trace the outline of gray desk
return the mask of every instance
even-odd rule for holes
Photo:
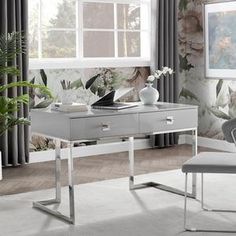
[[[174,132],[192,131],[193,143],[193,155],[197,154],[197,126],[198,114],[196,106],[185,105],[181,104],[159,103],[157,105],[147,106],[141,105],[137,107],[118,111],[106,110],[98,110],[92,109],[87,112],[65,113],[50,111],[34,110],[31,112],[32,132],[38,134],[48,137],[54,138],[56,146],[55,153],[55,169],[56,195],[54,199],[43,201],[33,203],[33,206],[71,223],[75,222],[74,187],[74,175],[72,151],[73,144],[75,141],[87,139],[98,139],[107,137],[124,136],[129,137],[129,168],[130,170],[129,185],[130,190],[147,187],[154,187],[174,193],[184,195],[182,191],[157,183],[150,182],[139,184],[134,184],[134,136],[142,134],[158,134]],[[69,203],[70,215],[66,216],[57,211],[48,208],[47,205],[61,202],[61,189],[60,178],[61,168],[60,147],[61,141],[68,142],[68,166],[69,188]],[[190,197],[196,197],[196,175],[193,175],[192,192],[187,195]]]

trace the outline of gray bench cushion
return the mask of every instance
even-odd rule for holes
[[[231,153],[211,152],[202,152],[192,158],[183,164],[182,169],[183,172],[200,173],[236,173],[236,153]]]

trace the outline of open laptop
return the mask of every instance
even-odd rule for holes
[[[137,106],[137,104],[136,103],[132,103],[114,102],[117,100],[122,97],[134,89],[132,88],[121,88],[123,89],[114,90],[110,92],[91,105],[92,108],[97,109],[102,109],[119,110],[129,108]]]

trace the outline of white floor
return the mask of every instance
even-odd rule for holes
[[[149,236],[196,235],[225,235],[222,233],[218,234],[206,233],[189,233],[183,232],[183,197],[177,195],[151,188],[142,189],[134,191],[128,191],[128,178],[118,179],[76,186],[75,191],[76,197],[76,211],[77,217],[75,226],[63,222],[32,208],[32,201],[39,200],[44,200],[52,197],[55,190],[46,190],[21,194],[0,197],[0,236],[26,236],[30,235],[45,236],[75,236]],[[208,205],[236,209],[236,189],[235,180],[236,176],[230,175],[208,175],[205,177],[206,183],[206,193],[207,197],[206,201]],[[236,214],[228,213],[229,214],[201,212],[200,205],[196,200],[189,200],[189,218],[194,225],[207,228],[236,229]],[[184,176],[179,170],[159,173],[154,173],[137,177],[137,181],[147,181],[151,180],[159,182],[183,189],[184,183]],[[68,197],[67,188],[63,188],[63,202],[60,207],[60,211],[67,212],[67,201]]]

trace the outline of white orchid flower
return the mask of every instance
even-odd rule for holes
[[[155,76],[154,75],[150,75],[149,77],[148,75],[147,81],[149,82],[153,82],[155,80]]]
[[[169,71],[169,68],[167,67],[163,67],[162,71],[164,75]]]
[[[147,82],[152,82],[156,79],[160,79],[161,75],[166,76],[168,74],[170,75],[174,73],[174,72],[171,68],[167,67],[162,67],[162,70],[158,70],[154,71],[154,75],[150,75],[147,80]]]
[[[158,78],[162,75],[162,71],[160,70],[156,70],[154,74],[155,77]]]

